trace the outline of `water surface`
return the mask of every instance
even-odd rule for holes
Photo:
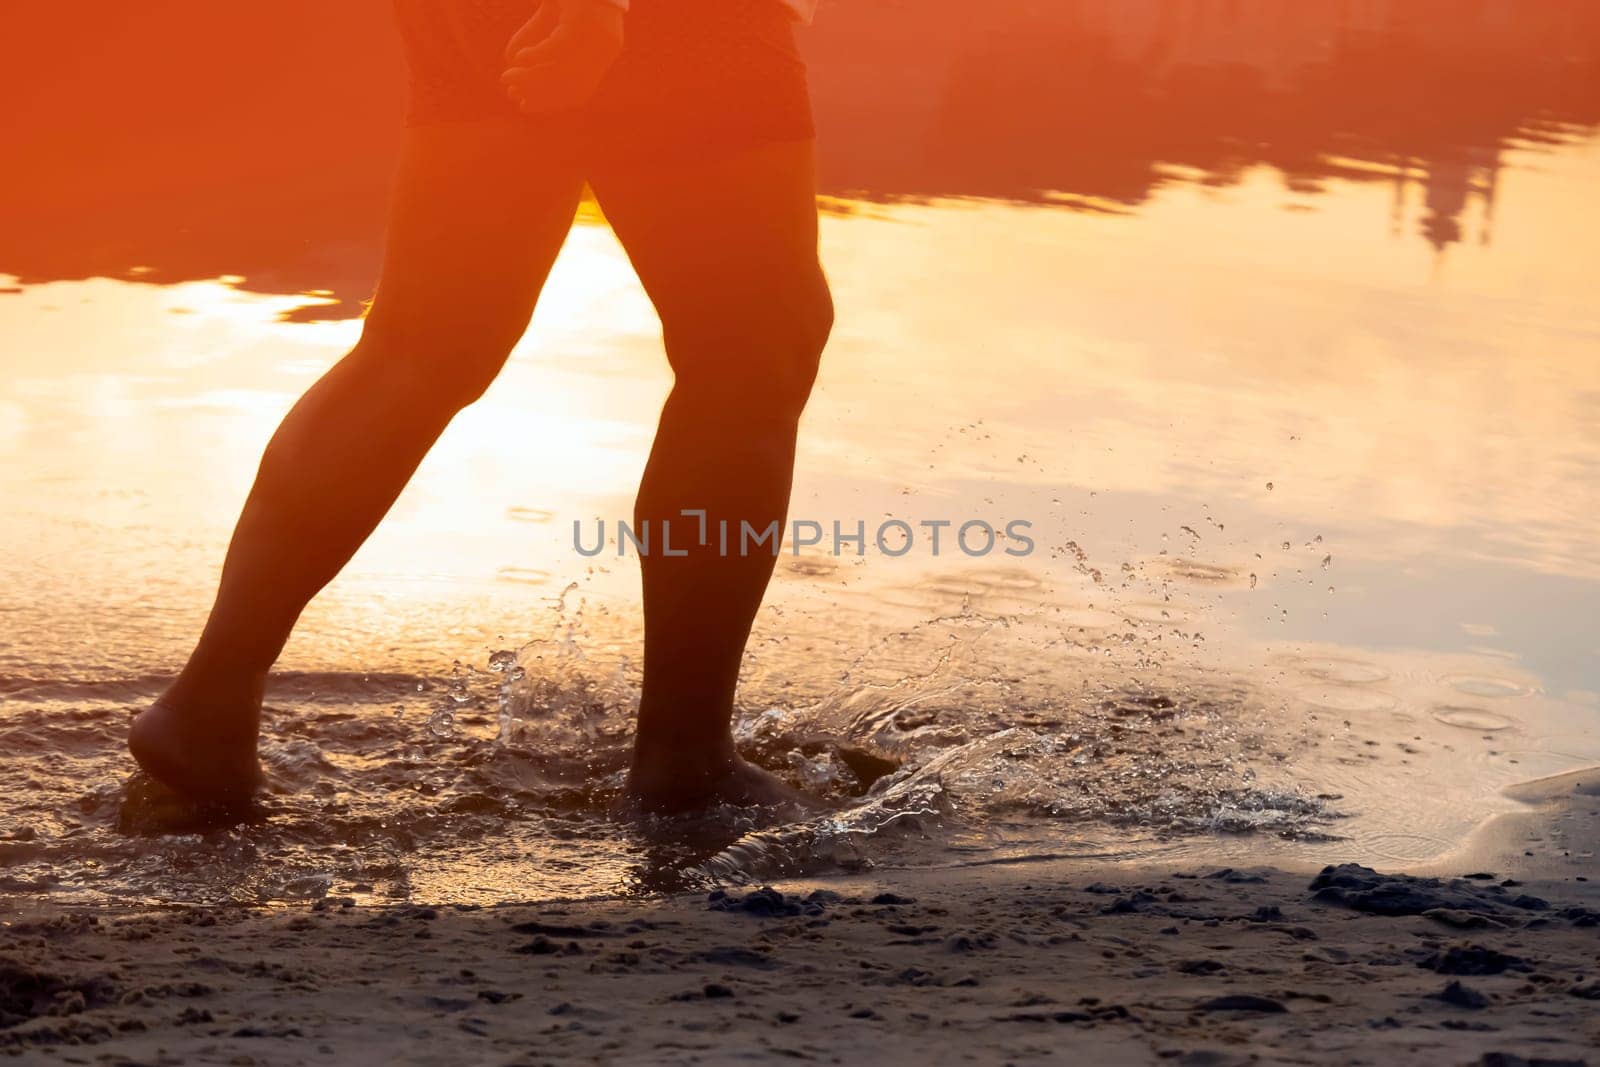
[[[1600,759],[1600,560],[1593,517],[1600,509],[1600,68],[1595,10],[1585,3],[1066,3],[928,4],[929,19],[887,2],[827,7],[810,38],[822,139],[825,253],[841,315],[803,438],[795,517],[872,529],[885,518],[1032,523],[1032,556],[809,551],[785,558],[758,626],[741,693],[740,741],[749,753],[843,806],[828,820],[767,828],[729,816],[691,827],[645,827],[608,815],[626,760],[639,657],[635,560],[575,553],[571,524],[625,516],[667,380],[656,321],[609,230],[592,217],[570,239],[530,334],[489,396],[454,425],[384,527],[305,617],[270,696],[264,757],[275,789],[258,823],[199,831],[127,790],[125,724],[177,668],[202,620],[229,530],[266,437],[298,394],[353,343],[374,270],[393,146],[395,56],[377,4],[285,5],[250,54],[228,61],[172,42],[237,29],[243,16],[185,0],[75,38],[71,62],[43,47],[12,56],[24,93],[0,190],[0,328],[7,374],[0,384],[0,733],[10,754],[0,829],[0,892],[43,899],[523,899],[899,864],[975,863],[1042,855],[1423,863],[1449,854],[1515,783]],[[131,43],[172,60],[102,107]],[[35,41],[64,16],[33,10]]]

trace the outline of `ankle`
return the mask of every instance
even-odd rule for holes
[[[725,734],[712,738],[694,739],[679,737],[662,738],[641,734],[636,742],[632,764],[631,779],[642,785],[713,781],[725,775],[740,762],[731,739]]]
[[[266,672],[232,672],[220,671],[190,664],[176,677],[157,701],[184,718],[201,717],[218,725],[236,725],[241,729],[255,730],[258,725],[266,678]]]

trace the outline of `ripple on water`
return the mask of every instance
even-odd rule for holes
[[[533,585],[542,585],[548,583],[552,577],[551,573],[541,569],[512,566],[506,566],[498,569],[495,576],[499,581]]]
[[[838,573],[840,566],[837,560],[831,557],[816,555],[805,555],[791,558],[783,563],[779,570],[781,574],[801,579],[814,578],[826,578],[834,576]]]
[[[921,576],[907,582],[884,585],[873,590],[873,599],[879,604],[896,607],[907,607],[940,615],[969,610],[994,613],[1026,611],[1031,613],[1039,610],[1044,584],[1038,575],[1014,567],[984,567]]]
[[[1528,687],[1509,679],[1488,675],[1457,674],[1444,677],[1441,681],[1457,691],[1471,696],[1494,699],[1526,695],[1529,691]]]
[[[1205,586],[1228,586],[1245,584],[1248,578],[1242,568],[1208,563],[1186,558],[1159,557],[1145,562],[1146,569],[1156,576],[1164,576],[1172,581]]]
[[[1041,589],[1043,584],[1039,576],[1020,568],[988,567],[947,574],[939,574],[926,577],[916,583],[916,589],[944,597],[972,596],[976,597],[1032,594]]]
[[[1365,854],[1397,862],[1413,862],[1431,859],[1450,850],[1456,843],[1447,838],[1423,833],[1399,831],[1380,831],[1359,837],[1360,851]]]
[[[1437,705],[1432,710],[1433,717],[1440,722],[1448,725],[1478,732],[1491,732],[1504,730],[1514,726],[1514,721],[1486,709],[1469,706],[1449,705]]]
[[[1079,606],[1062,608],[1052,614],[1050,619],[1061,626],[1086,630],[1096,630],[1109,629],[1123,625],[1123,618],[1119,614],[1106,610],[1088,607]]]
[[[1132,603],[1126,606],[1122,613],[1126,619],[1167,625],[1190,622],[1193,612],[1170,603],[1154,601]]]
[[[1343,712],[1377,712],[1393,709],[1399,701],[1393,696],[1380,690],[1344,685],[1328,685],[1303,688],[1297,691],[1296,695],[1307,704],[1317,708]]]
[[[1387,680],[1391,673],[1380,665],[1350,658],[1328,657],[1295,657],[1287,661],[1288,666],[1308,676],[1325,681],[1348,685],[1370,684]]]

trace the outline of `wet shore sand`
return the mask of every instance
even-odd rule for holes
[[[126,1064],[717,1062],[771,1060],[836,1062],[1367,1063],[1590,1063],[1600,1039],[1600,884],[1593,849],[1600,832],[1600,773],[1585,771],[1522,789],[1530,813],[1491,823],[1469,847],[1518,865],[1403,875],[1347,864],[1306,872],[1259,868],[1132,868],[1059,861],[870,876],[632,901],[608,900],[487,907],[356,907],[334,898],[299,908],[190,908],[76,911],[10,917],[0,950],[0,1050],[28,1061]]]

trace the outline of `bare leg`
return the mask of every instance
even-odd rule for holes
[[[229,799],[253,792],[260,778],[255,752],[264,680],[306,604],[336,575],[383,518],[427,452],[454,416],[485,390],[526,328],[540,289],[572,223],[583,184],[578,168],[538,158],[522,131],[510,124],[427,126],[411,131],[401,166],[379,292],[358,346],[309,390],[287,416],[270,443],[230,544],[215,605],[197,647],[175,683],[133,725],[129,747],[145,769],[168,785],[195,797]]]
[[[642,559],[646,638],[644,677],[631,789],[647,806],[662,809],[695,807],[714,801],[745,803],[791,799],[780,783],[737,759],[729,730],[741,657],[776,560],[771,542],[741,556],[738,537],[742,522],[759,531],[786,520],[798,427],[832,323],[832,301],[819,263],[812,144],[799,142],[762,147],[728,159],[648,172],[595,175],[595,190],[662,318],[667,351],[675,376],[637,499],[635,522],[651,527],[652,551]],[[671,520],[673,549],[688,549],[685,557],[663,557],[658,539],[661,521]],[[709,544],[698,545],[699,521],[679,514],[682,509],[705,509]],[[720,550],[719,524],[726,520],[731,535],[727,555]]]

